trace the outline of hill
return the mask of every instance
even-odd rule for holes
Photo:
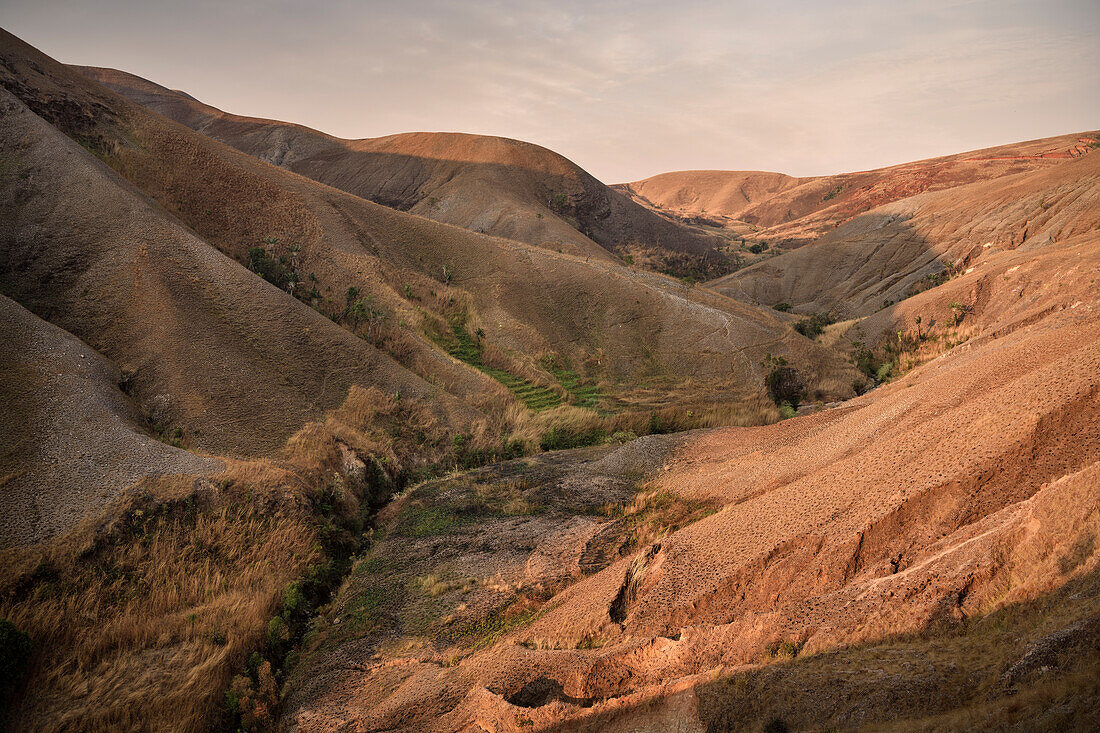
[[[697,280],[724,271],[725,257],[716,250],[726,244],[724,238],[657,216],[600,182],[566,158],[531,143],[497,137],[452,133],[406,133],[370,139],[342,140],[299,125],[230,114],[131,74],[111,69],[75,67],[78,71],[156,112],[254,156],[368,200],[473,230],[587,257],[608,258],[610,254],[627,255],[674,275],[695,275]]]
[[[725,429],[644,438],[616,450],[477,473],[418,488],[379,517],[387,534],[347,582],[290,686],[283,724],[305,730],[334,730],[350,723],[377,730],[457,730],[487,721],[496,730],[637,730],[678,725],[687,730],[756,730],[773,719],[797,729],[886,725],[904,729],[1033,726],[1084,730],[1095,724],[1100,556],[1093,540],[1100,529],[1100,387],[1099,244],[1089,203],[1100,183],[1088,158],[1059,171],[1067,195],[1048,207],[1068,235],[993,254],[954,278],[874,315],[835,325],[838,338],[860,332],[892,359],[882,386],[839,407],[766,427]],[[1001,182],[1005,199],[1019,199],[1016,184],[1042,194],[1033,176],[1055,176],[1048,171]],[[969,307],[960,314],[948,306],[956,298]],[[351,659],[370,661],[351,672]]]
[[[797,247],[874,208],[930,191],[939,191],[981,181],[1052,168],[1086,154],[1098,137],[1096,132],[1058,136],[907,163],[874,170],[815,177],[797,178],[777,173],[747,171],[689,171],[665,173],[647,179],[614,187],[647,206],[679,220],[701,220],[731,229],[749,245],[762,242],[783,249]]]
[[[1012,252],[1039,250],[1053,244],[1087,239],[1100,221],[1100,201],[1096,185],[1100,156],[1091,151],[1069,159],[1062,159],[1024,171],[929,192],[885,204],[853,218],[804,247],[769,258],[711,283],[714,289],[750,302],[767,303],[789,302],[798,310],[831,310],[843,316],[867,315],[967,271],[988,266]]]

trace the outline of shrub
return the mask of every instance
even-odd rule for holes
[[[973,312],[973,306],[968,305],[957,302],[952,302],[948,305],[952,311],[954,324],[955,326],[959,325],[965,316]]]
[[[772,308],[779,312],[789,312],[792,307],[790,303],[786,302],[781,302],[773,305]]]
[[[268,730],[274,722],[273,717],[278,705],[278,686],[270,662],[264,661],[253,674],[235,676],[226,695],[226,706],[235,718],[239,718],[241,730]]]
[[[782,409],[783,403],[787,403],[792,410],[796,410],[806,392],[806,386],[799,372],[794,368],[788,365],[783,357],[777,357],[767,354],[764,363],[766,367],[770,366],[771,370],[765,379],[766,388],[770,397],[776,405]]]
[[[789,729],[788,725],[781,719],[777,717],[774,717],[765,724],[763,728],[764,733],[788,733]]]
[[[779,411],[782,419],[787,419],[795,417],[797,414],[797,410],[787,401],[783,401],[779,406]]]
[[[892,362],[886,362],[879,367],[875,375],[876,380],[879,382],[884,382],[890,378],[892,371]]]
[[[628,431],[616,431],[610,438],[610,442],[618,444],[623,444],[635,440],[638,436],[632,431],[626,430]]]
[[[808,318],[798,321],[794,326],[795,330],[809,338],[814,339],[823,333],[825,327],[837,321],[830,313],[814,313]]]
[[[248,249],[248,269],[254,272],[269,282],[286,291],[293,291],[294,287],[300,279],[289,258],[285,256],[277,258],[268,255],[265,247],[253,247]]]
[[[282,596],[282,605],[284,612],[292,614],[304,608],[305,598],[301,588],[301,584],[297,582],[293,582],[284,589]]]
[[[545,451],[569,449],[594,445],[604,442],[606,438],[606,433],[603,429],[595,427],[572,431],[562,427],[556,426],[543,433],[540,442],[540,448]]]
[[[275,616],[269,621],[268,630],[268,643],[270,647],[274,649],[278,647],[290,639],[289,627],[281,616]]]
[[[747,248],[752,254],[760,254],[769,248],[766,242],[761,242],[759,243],[755,243]]]

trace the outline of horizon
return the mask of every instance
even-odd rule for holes
[[[867,170],[976,149],[1094,129],[1100,116],[1100,9],[1088,2],[943,2],[884,7],[863,0],[822,7],[809,2],[785,2],[766,8],[688,3],[668,18],[657,3],[540,4],[489,2],[456,8],[431,0],[395,8],[336,3],[315,11],[295,1],[241,3],[227,9],[205,1],[187,9],[115,0],[91,9],[69,0],[43,5],[17,0],[7,4],[3,27],[64,63],[115,68],[187,94],[229,113],[294,122],[349,140],[425,130],[490,135],[531,142],[560,153],[606,183],[622,183],[682,170],[765,170],[803,177]],[[152,27],[163,31],[155,36],[135,31]]]

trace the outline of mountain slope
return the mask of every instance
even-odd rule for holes
[[[796,178],[776,173],[732,171],[687,171],[666,173],[636,182],[614,186],[640,202],[680,218],[704,217],[732,227],[739,235],[753,241],[768,241],[786,248],[806,243],[860,214],[879,206],[925,192],[949,189],[970,183],[1056,167],[1086,154],[1100,137],[1095,132],[1058,136],[914,162],[874,170],[828,176]]]
[[[508,392],[492,380],[441,352],[440,343],[454,351],[452,328],[463,327],[471,339],[480,328],[483,353],[504,371],[561,394],[564,390],[542,361],[552,357],[631,404],[667,406],[690,379],[703,388],[691,399],[743,401],[761,393],[763,376],[758,365],[766,351],[782,354],[805,368],[818,381],[832,379],[831,393],[848,390],[847,367],[835,356],[799,336],[773,315],[680,283],[601,260],[583,258],[461,230],[368,202],[270,165],[165,120],[42,57],[35,57],[36,71],[10,52],[8,81],[27,103],[87,146],[184,223],[241,263],[248,263],[255,247],[263,248],[262,259],[286,258],[302,279],[294,295],[348,327],[346,291],[357,287],[371,309],[354,329],[421,376],[436,382],[462,399],[505,399]]]
[[[748,704],[740,686],[776,667],[793,676],[791,690],[807,690],[816,656],[891,644],[894,639],[909,640],[890,676],[850,661],[843,684],[881,690],[897,702],[883,707],[821,691],[815,707],[793,695],[762,697],[755,705],[805,727],[895,721],[989,705],[1008,709],[1020,684],[1002,674],[1025,657],[1040,619],[1049,633],[1062,629],[1079,651],[1059,656],[1048,674],[1065,686],[1096,673],[1093,647],[1099,554],[1091,539],[1100,528],[1096,489],[1100,454],[1100,300],[1081,278],[1062,290],[1055,282],[1039,285],[1049,300],[1032,302],[1030,324],[1003,335],[998,325],[901,380],[833,410],[761,428],[736,428],[641,440],[615,452],[560,461],[555,474],[532,467],[469,476],[412,493],[383,518],[388,537],[352,576],[292,683],[283,725],[322,732],[356,724],[370,730],[456,730],[488,720],[499,730],[628,730],[676,719],[705,729],[698,715],[718,715],[714,706]],[[461,519],[469,492],[532,504],[531,519],[485,506],[476,525]],[[1063,687],[1061,715],[1079,727],[1090,717],[1097,692]],[[962,642],[981,645],[996,663],[933,656],[936,648]],[[958,668],[982,681],[982,695],[956,695]],[[453,516],[452,524],[417,534],[417,516]],[[1022,721],[1044,714],[1042,697],[1016,705]],[[761,712],[724,725],[752,731],[768,718]],[[367,623],[348,626],[367,598],[375,598]],[[1020,608],[1033,600],[1039,608],[1058,606],[1057,620]],[[1020,635],[996,634],[993,625],[1031,613],[1013,624]],[[600,487],[589,498],[596,510],[573,494],[581,486]],[[807,655],[811,669],[785,667],[794,655]],[[1069,582],[1065,604],[1044,595]],[[623,478],[641,471],[648,478],[638,490]],[[703,709],[691,692],[719,695]],[[1094,273],[1098,260],[1095,239],[1086,261]],[[1050,304],[1069,298],[1077,305],[1051,311]],[[387,575],[371,569],[393,567],[398,556],[406,562]],[[485,542],[501,544],[486,558]]]
[[[10,162],[0,204],[6,214],[0,245],[9,264],[2,279],[5,291],[35,312],[75,334],[121,366],[139,403],[155,422],[185,431],[190,444],[219,452],[260,455],[276,449],[307,421],[342,402],[352,383],[371,384],[437,400],[443,414],[472,416],[472,412],[396,363],[392,359],[259,278],[179,225],[86,151],[35,115],[6,90],[0,90],[0,109],[4,122],[0,148]]]
[[[1031,251],[1088,236],[1100,222],[1100,155],[1092,153],[1031,170],[905,198],[862,214],[806,246],[763,261],[710,283],[715,290],[751,302],[770,304],[786,301],[803,310],[832,310],[844,316],[867,315],[939,281],[976,267],[1006,251]]]
[[[209,474],[219,469],[220,463],[156,441],[142,430],[142,419],[118,387],[120,376],[116,367],[82,342],[55,326],[46,323],[7,298],[0,295],[0,338],[6,346],[0,354],[0,388],[6,399],[0,427],[0,489],[0,548],[41,542],[64,532],[86,517],[95,514],[142,477],[170,474]]]
[[[75,66],[80,72],[156,112],[250,154],[368,200],[474,230],[584,256],[607,259],[609,252],[652,251],[679,256],[705,272],[718,270],[723,259],[714,249],[726,243],[722,238],[659,217],[607,187],[563,157],[533,144],[502,138],[453,133],[409,133],[364,140],[342,140],[299,125],[232,115],[123,71]]]

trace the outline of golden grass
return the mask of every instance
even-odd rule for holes
[[[262,647],[266,632],[284,589],[314,565],[326,562],[313,496],[323,486],[337,489],[337,513],[355,517],[363,498],[349,487],[340,440],[367,459],[383,463],[396,474],[424,441],[404,441],[407,430],[430,431],[435,427],[422,407],[371,390],[353,389],[342,406],[330,412],[324,421],[308,424],[288,441],[281,461],[226,461],[226,471],[208,480],[185,476],[145,479],[100,515],[49,545],[4,551],[0,556],[6,571],[0,574],[0,615],[31,636],[35,644],[30,675],[17,716],[33,728],[208,730],[222,715],[231,677],[252,651]],[[265,713],[251,699],[264,691],[240,692],[247,706],[241,713],[250,720]]]
[[[247,653],[258,647],[283,587],[321,557],[314,528],[292,497],[292,477],[269,466],[233,462],[218,484],[181,477],[148,480],[104,516],[49,547],[9,551],[3,557],[9,570],[0,581],[0,614],[33,638],[35,651],[21,717],[27,725],[88,730],[154,729],[207,730],[216,717],[232,671],[241,665]]]

